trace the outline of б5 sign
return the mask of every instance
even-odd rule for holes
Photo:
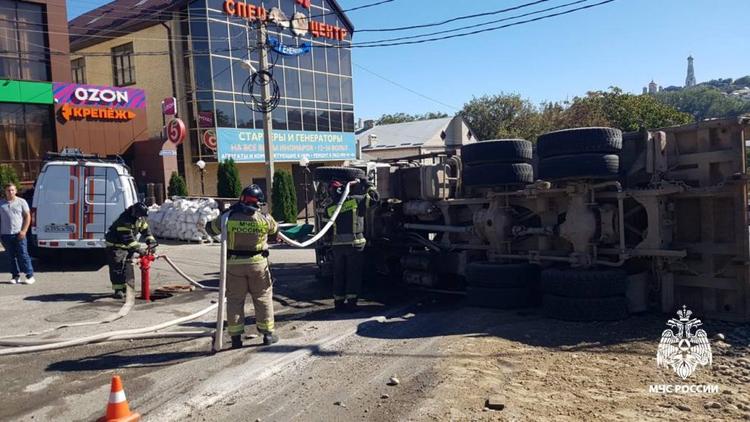
[[[184,140],[186,135],[186,128],[184,123],[180,118],[175,118],[170,121],[165,128],[166,130],[167,139],[177,145],[181,144]]]

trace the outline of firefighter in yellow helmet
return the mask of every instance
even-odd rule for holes
[[[266,200],[259,186],[253,184],[244,189],[238,202],[231,207],[226,229],[227,233],[227,306],[228,332],[231,337],[232,348],[242,348],[242,336],[245,331],[244,321],[245,317],[244,311],[246,295],[250,294],[254,304],[257,329],[263,336],[263,344],[268,345],[278,342],[279,338],[274,332],[274,314],[272,298],[272,280],[269,268],[268,255],[268,236],[275,237],[278,233],[278,224],[271,216],[260,211],[260,204]],[[223,216],[220,216],[206,225],[207,232],[214,236],[220,235]]]

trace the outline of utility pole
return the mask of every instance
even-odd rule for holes
[[[263,118],[264,142],[264,147],[266,170],[266,195],[268,210],[269,214],[272,209],[272,193],[274,169],[273,157],[272,134],[272,120],[270,111],[263,111]],[[259,45],[260,49],[259,62],[260,72],[268,72],[268,53],[266,49],[267,39],[267,29],[264,21],[259,21],[258,30]],[[271,96],[270,89],[270,80],[264,80],[262,87],[261,97],[264,104],[268,104]],[[264,73],[263,78],[267,77]]]

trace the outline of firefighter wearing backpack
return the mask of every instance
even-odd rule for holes
[[[250,185],[244,189],[237,203],[230,207],[226,230],[227,234],[227,264],[226,287],[228,332],[234,349],[242,347],[242,336],[245,331],[245,315],[244,310],[246,297],[249,292],[253,300],[257,330],[263,335],[263,344],[268,345],[276,343],[279,339],[275,333],[274,320],[272,280],[269,268],[268,255],[268,236],[275,238],[278,233],[278,225],[272,216],[260,211],[260,204],[265,202],[265,196],[258,185]],[[223,214],[206,225],[206,231],[213,236],[221,235]]]
[[[144,203],[139,202],[127,208],[114,222],[109,228],[105,236],[106,244],[107,260],[109,268],[110,279],[114,293],[114,297],[120,299],[124,297],[126,285],[135,288],[135,278],[132,258],[135,253],[145,254],[148,246],[155,248],[157,243],[150,231],[146,217],[148,213],[148,208]],[[139,242],[136,238],[139,233],[146,246]]]
[[[378,193],[369,181],[362,179],[360,183],[352,185],[351,192],[343,204],[340,212],[333,226],[333,234],[327,239],[333,254],[333,285],[334,307],[337,312],[351,312],[356,310],[362,284],[363,266],[363,252],[366,242],[364,234],[364,223],[366,212],[371,202],[379,199]],[[326,209],[327,218],[332,217],[336,209],[344,190],[344,184],[336,179],[329,183],[329,195],[333,202]]]

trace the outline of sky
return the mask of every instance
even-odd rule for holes
[[[661,86],[684,85],[688,55],[695,57],[695,72],[698,82],[719,78],[736,78],[750,74],[750,0],[616,0],[611,3],[567,15],[475,35],[430,43],[390,47],[354,49],[353,56],[355,113],[358,118],[376,118],[385,113],[421,113],[439,111],[453,114],[474,97],[504,93],[517,93],[535,103],[567,100],[593,90],[604,90],[611,86],[617,86],[628,92],[639,93],[652,79]],[[528,3],[533,0],[486,0],[468,1],[438,0],[395,0],[381,5],[347,13],[355,28],[354,43],[453,29],[569,3],[574,0],[549,0],[534,6],[493,16],[455,22],[451,24],[411,31],[356,33],[357,29],[387,28],[435,22],[460,16],[497,10]],[[67,0],[69,19],[106,2],[101,0]],[[371,0],[339,0],[340,7],[347,9],[375,2]],[[590,0],[573,8],[602,1]]]

